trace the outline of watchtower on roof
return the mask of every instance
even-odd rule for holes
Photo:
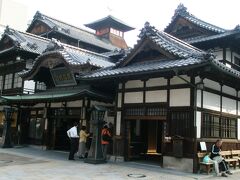
[[[102,37],[109,39],[112,44],[118,47],[123,48],[127,48],[127,45],[124,39],[124,33],[131,30],[136,29],[130,26],[118,19],[110,15],[106,17],[88,24],[85,24],[85,26],[92,29],[96,31],[96,35]]]

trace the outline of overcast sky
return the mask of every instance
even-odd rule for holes
[[[37,10],[38,10],[42,13],[68,23],[79,27],[83,27],[83,25],[104,17],[110,14],[136,28],[136,30],[126,33],[125,38],[129,46],[133,46],[136,42],[139,31],[144,25],[146,21],[160,30],[163,30],[170,22],[175,10],[180,3],[183,3],[187,8],[188,12],[203,20],[226,29],[232,29],[238,24],[240,24],[240,0],[14,0],[20,3],[25,4],[28,8],[28,14],[30,21]]]

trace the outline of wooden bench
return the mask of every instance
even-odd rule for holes
[[[236,158],[233,158],[232,155],[232,151],[221,151],[220,153],[222,157],[223,157],[225,161],[229,163],[230,166],[231,164],[234,168],[235,170],[236,168],[237,162],[240,161]]]
[[[203,169],[208,175],[213,168],[213,164],[212,162],[208,162],[208,163],[203,162],[203,158],[209,153],[203,152],[199,152],[201,153],[197,153],[199,166],[199,171],[200,173]]]
[[[238,165],[240,169],[240,150],[233,150],[231,151],[232,155],[232,159],[233,158],[238,160]]]

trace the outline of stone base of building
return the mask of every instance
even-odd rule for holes
[[[187,158],[178,158],[170,156],[163,156],[163,168],[168,168],[177,170],[187,172],[191,172],[192,174],[193,170],[193,159]]]

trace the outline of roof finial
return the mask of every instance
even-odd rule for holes
[[[150,24],[147,20],[144,25],[144,28],[142,28],[140,33],[138,37],[141,38],[148,34],[148,35],[154,33],[154,31],[155,27],[150,25]]]
[[[147,20],[144,25],[144,28],[146,28],[150,27],[150,24]]]
[[[11,35],[12,35],[11,28],[7,25],[4,31],[4,33]]]
[[[175,11],[175,14],[187,13],[187,8],[181,3],[180,3]]]
[[[240,25],[239,24],[235,26],[237,27],[234,28],[234,30],[240,30]]]
[[[42,17],[42,15],[38,10],[34,16],[34,19],[41,19]]]

